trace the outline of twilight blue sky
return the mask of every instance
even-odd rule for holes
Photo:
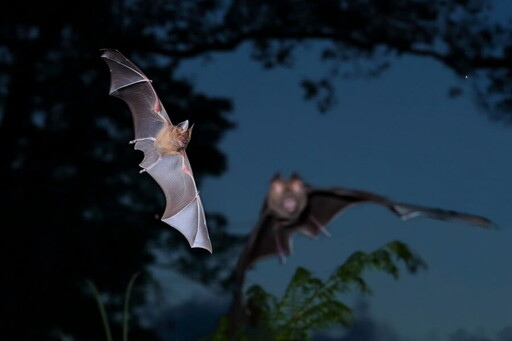
[[[372,191],[402,202],[451,209],[485,216],[496,222],[503,230],[489,231],[468,225],[418,218],[403,222],[384,208],[370,204],[353,207],[340,216],[328,227],[331,237],[321,236],[317,241],[298,234],[294,238],[294,252],[285,265],[280,264],[277,257],[261,261],[248,274],[247,286],[258,283],[275,294],[281,294],[298,266],[307,267],[318,277],[325,278],[355,250],[371,251],[392,240],[404,241],[425,259],[430,268],[415,275],[404,272],[398,281],[379,273],[368,273],[366,277],[374,292],[367,300],[369,317],[394,335],[381,340],[470,340],[469,335],[485,336],[497,341],[496,333],[512,324],[512,193],[510,183],[512,171],[512,128],[491,122],[480,112],[471,94],[472,77],[459,78],[439,63],[428,59],[407,57],[393,60],[392,67],[376,79],[336,79],[338,104],[325,115],[319,114],[313,104],[303,101],[299,81],[305,76],[323,75],[327,69],[316,57],[315,50],[303,51],[294,68],[265,71],[249,58],[249,45],[244,45],[234,53],[215,54],[211,63],[205,63],[200,59],[188,62],[180,70],[181,76],[193,78],[199,89],[209,94],[232,98],[234,105],[232,117],[239,126],[227,135],[220,146],[228,158],[228,171],[220,178],[207,178],[200,190],[205,210],[225,213],[234,232],[247,234],[255,223],[272,175],[278,171],[286,175],[296,170],[310,184],[316,186],[339,186]],[[170,292],[169,303],[179,304],[194,296],[216,305],[216,294],[191,283],[179,285],[184,280],[166,272],[164,285]],[[450,85],[465,89],[463,96],[451,100],[447,95]],[[357,307],[357,296],[347,295],[346,301]]]

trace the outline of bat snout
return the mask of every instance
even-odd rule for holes
[[[296,211],[298,206],[298,203],[296,199],[292,197],[286,197],[288,198],[284,198],[282,204],[283,208],[288,212],[292,213]]]
[[[186,136],[181,136],[178,138],[178,142],[180,146],[180,148],[186,148],[188,144],[189,140],[190,139]]]

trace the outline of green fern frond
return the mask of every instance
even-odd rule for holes
[[[371,289],[363,277],[363,273],[368,270],[375,270],[382,271],[397,279],[399,278],[399,263],[403,263],[409,272],[414,273],[421,268],[425,268],[426,264],[421,258],[409,249],[407,245],[399,241],[393,241],[370,253],[359,251],[355,252],[325,280],[315,278],[309,270],[299,267],[285,290],[283,297],[279,299],[273,295],[266,292],[261,286],[255,285],[247,289],[247,307],[250,317],[255,324],[257,330],[252,330],[249,339],[258,339],[262,338],[274,340],[310,340],[313,331],[317,331],[331,327],[337,324],[348,325],[352,322],[352,309],[339,300],[339,295],[355,289],[363,293],[371,293]]]

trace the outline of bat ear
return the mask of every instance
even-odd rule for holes
[[[182,131],[183,131],[187,130],[189,125],[189,121],[187,120],[186,120],[182,122],[177,125],[177,128]]]
[[[276,173],[273,177],[271,181],[271,191],[278,194],[282,193],[283,189],[283,182],[279,173]]]
[[[188,133],[189,139],[191,137],[193,126],[194,128],[194,124],[193,123],[190,127],[189,129],[188,127]]]
[[[293,173],[291,177],[291,181],[292,187],[294,191],[299,192],[301,191],[304,185],[303,181],[300,176],[296,173]]]
[[[280,181],[273,181],[271,184],[271,192],[278,194],[281,194],[283,192],[284,188],[283,183]]]
[[[292,172],[291,179],[294,180],[302,180],[300,176],[299,177],[298,173],[294,172],[293,174]]]

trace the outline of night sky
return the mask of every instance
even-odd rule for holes
[[[255,223],[271,178],[276,171],[287,176],[296,171],[312,186],[339,186],[370,191],[407,203],[450,209],[489,217],[502,228],[497,232],[469,225],[419,218],[403,222],[383,207],[370,204],[355,206],[338,217],[328,228],[331,236],[320,236],[316,241],[301,235],[294,236],[294,252],[283,266],[276,257],[260,261],[248,275],[247,286],[258,284],[280,296],[298,266],[309,268],[314,275],[324,279],[355,250],[372,251],[392,240],[401,240],[425,259],[430,268],[415,275],[403,271],[398,281],[385,274],[368,272],[365,276],[374,293],[364,298],[364,321],[378,331],[376,340],[471,340],[479,335],[498,340],[511,331],[504,328],[512,325],[512,244],[510,204],[512,197],[509,183],[512,170],[512,128],[490,120],[478,107],[472,92],[473,76],[460,77],[431,59],[406,57],[392,59],[392,67],[377,78],[337,79],[337,105],[325,114],[320,114],[313,103],[303,101],[299,82],[304,77],[324,74],[329,70],[316,57],[314,45],[302,51],[294,68],[267,71],[249,58],[250,46],[244,45],[234,53],[214,54],[211,64],[199,59],[184,64],[180,71],[181,76],[194,79],[199,89],[209,94],[231,97],[234,101],[233,118],[239,127],[227,135],[221,145],[228,158],[228,171],[219,178],[207,178],[200,189],[205,209],[225,213],[234,232],[247,235]],[[169,290],[168,303],[174,306],[175,316],[184,309],[182,303],[199,299],[212,306],[208,314],[223,313],[226,308],[215,293],[187,282],[172,274],[164,273],[165,285]],[[361,306],[360,296],[347,295],[345,301],[353,307]],[[463,89],[463,96],[449,99],[448,90],[453,86]],[[352,340],[368,340],[352,330]],[[190,316],[181,314],[180,323],[185,325]]]

